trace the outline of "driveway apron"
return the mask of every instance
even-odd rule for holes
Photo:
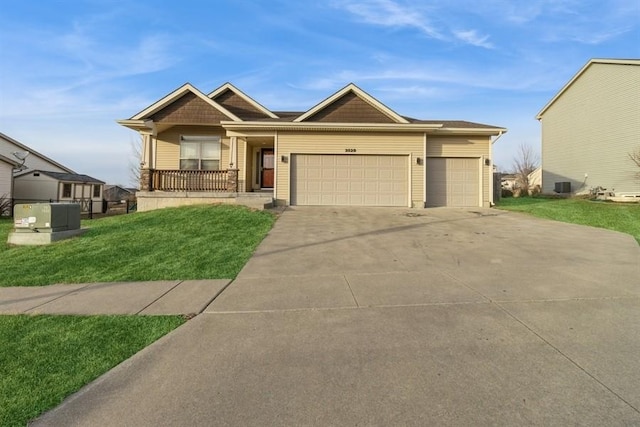
[[[198,316],[95,381],[37,420],[34,425],[591,425],[640,425],[640,410],[640,249],[634,239],[624,234],[485,209],[430,209],[289,207],[236,279]]]

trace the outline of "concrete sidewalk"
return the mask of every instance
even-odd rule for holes
[[[219,280],[189,280],[80,284],[63,284],[40,287],[0,287],[0,314],[63,314],[86,315],[114,315],[137,314],[146,315],[199,314],[224,290],[231,280],[227,279]]]

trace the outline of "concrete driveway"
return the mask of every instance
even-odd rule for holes
[[[640,425],[640,247],[629,235],[543,220],[497,210],[305,208],[287,209],[239,276],[203,313],[83,389],[33,425],[561,425]]]

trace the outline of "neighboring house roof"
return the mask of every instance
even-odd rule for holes
[[[125,197],[133,196],[137,190],[129,188],[125,188],[118,185],[104,185],[104,198],[109,201],[118,201]]]
[[[20,166],[19,165],[19,163],[13,160],[2,155],[0,155],[0,161],[2,161],[9,164],[14,167]]]
[[[218,124],[228,130],[280,130],[303,129],[307,130],[372,131],[384,130],[421,132],[425,131],[446,134],[479,134],[496,135],[506,132],[505,128],[484,124],[455,120],[420,120],[400,115],[352,83],[339,90],[305,112],[279,111],[273,113],[229,83],[225,83],[207,96],[188,83],[187,83],[129,119],[118,120],[119,124],[134,130],[156,133],[164,130],[176,124]]]
[[[66,167],[31,148],[4,134],[0,132],[0,138],[1,138],[20,149],[29,152],[31,156],[36,156],[49,163],[57,167],[70,173],[76,173],[71,169]]]
[[[105,190],[119,189],[120,190],[126,192],[133,193],[137,191],[136,189],[132,188],[128,188],[117,185],[105,185]]]
[[[578,78],[585,73],[588,68],[595,64],[610,64],[626,66],[640,66],[640,59],[591,59],[572,77],[548,103],[544,106],[536,116],[536,119],[540,120],[545,112],[549,109],[562,94],[569,89]]]
[[[104,181],[99,180],[84,174],[68,173],[63,173],[55,172],[40,170],[32,170],[28,173],[39,173],[50,177],[60,181],[69,182],[77,182],[95,184],[104,184]]]

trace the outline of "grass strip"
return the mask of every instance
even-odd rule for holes
[[[496,208],[510,211],[523,212],[542,218],[577,224],[603,228],[630,234],[640,243],[640,204],[634,203],[617,203],[574,198],[563,199],[540,197],[524,197],[520,198],[502,198]]]
[[[183,323],[185,319],[179,316],[44,316],[17,315],[0,317],[0,426],[22,426],[45,411],[58,405],[69,395]]]

